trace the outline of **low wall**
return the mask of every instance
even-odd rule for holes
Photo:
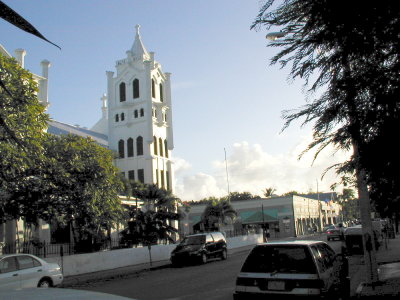
[[[53,262],[57,263],[62,267],[64,276],[70,276],[101,271],[147,263],[149,262],[149,252],[147,247],[141,248],[131,248],[116,250],[84,254],[80,254],[61,257],[56,257],[46,258],[46,262]],[[233,249],[255,244],[262,242],[262,234],[240,236],[227,239],[227,243],[228,249]],[[151,254],[153,263],[154,261],[170,260],[170,254],[176,245],[172,244],[173,245],[157,245],[151,247]]]

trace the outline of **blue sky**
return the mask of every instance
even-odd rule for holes
[[[278,66],[270,66],[269,61],[278,49],[267,48],[266,31],[249,30],[263,1],[255,0],[145,0],[120,0],[116,1],[94,0],[79,1],[75,0],[2,0],[27,19],[47,38],[60,46],[61,50],[0,20],[1,44],[12,54],[16,48],[26,49],[25,67],[34,73],[41,74],[40,61],[47,58],[52,64],[49,75],[49,100],[51,104],[48,112],[53,119],[69,124],[92,127],[101,116],[101,95],[106,92],[106,71],[115,71],[115,61],[126,57],[125,53],[133,44],[136,24],[140,24],[142,40],[147,50],[155,52],[155,59],[161,63],[164,72],[172,72],[172,90],[174,140],[175,148],[173,152],[176,162],[176,195],[185,200],[196,200],[210,196],[222,196],[227,193],[227,184],[224,157],[224,147],[226,152],[230,185],[230,191],[249,192],[262,195],[261,189],[274,186],[278,193],[294,190],[305,192],[316,189],[316,182],[325,168],[343,159],[342,155],[323,154],[312,166],[310,158],[298,161],[297,156],[303,150],[310,138],[310,127],[301,129],[298,122],[280,134],[284,122],[281,117],[282,110],[293,109],[305,104],[305,97],[302,91],[302,82],[287,83],[288,69],[279,70]],[[327,191],[336,178],[331,171],[319,184],[319,189]]]

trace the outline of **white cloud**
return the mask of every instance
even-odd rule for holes
[[[253,194],[262,196],[262,191],[266,188],[272,187],[276,189],[276,193],[280,194],[294,190],[305,193],[311,191],[316,191],[317,187],[317,178],[319,182],[319,191],[326,191],[330,190],[330,185],[339,181],[333,169],[329,171],[321,182],[321,177],[325,169],[337,163],[347,160],[348,154],[338,152],[334,154],[333,148],[329,147],[318,156],[314,163],[312,163],[313,157],[315,152],[306,153],[301,160],[298,159],[299,154],[304,150],[310,141],[310,137],[302,137],[302,141],[289,152],[277,155],[270,155],[258,144],[251,145],[245,141],[233,145],[232,153],[228,153],[227,158],[229,182],[231,192],[249,192]],[[197,200],[211,196],[219,197],[227,195],[227,189],[226,168],[225,161],[213,161],[214,171],[213,175],[200,173],[188,176],[176,174],[177,181],[176,188],[176,195],[183,200]]]
[[[178,176],[183,173],[191,169],[191,167],[192,167],[190,163],[183,159],[178,157],[174,157],[173,161],[174,163],[174,168],[175,176]]]

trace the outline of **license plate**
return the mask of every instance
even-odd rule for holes
[[[271,290],[285,290],[285,282],[281,281],[268,281],[268,289]]]

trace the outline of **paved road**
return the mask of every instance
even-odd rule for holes
[[[230,255],[227,261],[214,260],[204,265],[195,265],[176,268],[169,265],[156,270],[146,271],[133,275],[106,281],[98,281],[75,288],[109,293],[141,300],[152,299],[210,299],[231,300],[234,289],[235,279],[248,252],[248,250]],[[329,242],[336,252],[340,251],[341,242]]]

